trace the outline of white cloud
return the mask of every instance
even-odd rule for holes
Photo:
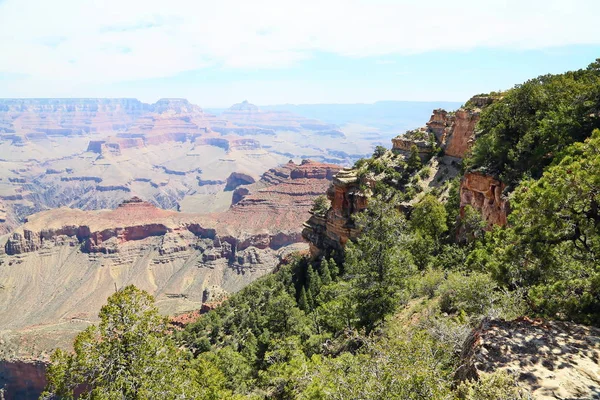
[[[359,0],[236,0],[6,0],[0,4],[0,73],[25,74],[29,86],[51,81],[61,85],[98,84],[168,76],[209,66],[237,68],[282,68],[311,57],[317,52],[327,52],[349,57],[360,57],[393,54],[409,54],[439,50],[466,50],[478,47],[531,49],[576,44],[600,44],[597,18],[600,13],[600,2],[596,0],[547,0],[463,1],[431,0],[427,1]]]

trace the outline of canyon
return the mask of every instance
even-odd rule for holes
[[[343,133],[337,126],[288,112],[263,110],[247,102],[236,104],[218,116],[204,112],[202,108],[183,99],[162,99],[151,105],[133,99],[0,99],[0,234],[7,233],[25,221],[27,216],[40,211],[65,206],[87,210],[111,208],[136,195],[161,208],[193,212],[208,212],[225,211],[230,204],[234,188],[229,182],[236,176],[246,176],[244,183],[259,179],[263,172],[293,159],[297,162],[306,158],[343,165],[369,154],[370,149],[381,140],[379,136],[363,136],[361,132]]]
[[[315,258],[341,251],[347,242],[360,233],[351,216],[365,209],[376,178],[360,176],[354,168],[342,168],[364,155],[352,149],[374,147],[382,137],[357,140],[337,126],[284,111],[263,110],[245,101],[215,116],[182,99],[164,99],[150,105],[131,99],[48,100],[0,101],[0,162],[4,167],[0,175],[0,317],[2,348],[0,378],[14,385],[14,375],[40,386],[40,373],[53,347],[68,348],[77,332],[96,322],[97,311],[115,289],[132,283],[154,295],[161,313],[186,317],[211,307],[273,269],[293,252],[310,252]],[[480,108],[472,107],[449,112],[436,108],[425,126],[392,139],[392,153],[408,157],[414,144],[422,160],[433,170],[431,175],[419,183],[425,191],[443,184],[459,174],[457,166],[473,144]],[[474,171],[463,177],[460,189],[461,212],[469,204],[482,213],[490,225],[505,223],[508,210],[501,181]],[[310,212],[315,197],[325,193],[332,206],[324,215]],[[28,386],[11,391],[27,394]]]
[[[314,197],[326,191],[340,166],[305,160],[298,164],[290,161],[279,167],[269,169],[255,182],[237,186],[234,191],[239,199],[225,211],[200,214],[161,209],[137,197],[132,197],[111,210],[83,210],[63,207],[29,215],[26,223],[0,238],[0,357],[3,361],[0,370],[0,387],[15,385],[14,376],[39,384],[38,374],[53,348],[69,348],[75,335],[97,319],[97,313],[108,297],[117,288],[133,284],[153,294],[162,313],[171,315],[201,309],[244,287],[257,278],[271,271],[290,253],[308,249],[301,236],[302,222],[309,218]],[[28,387],[15,387],[11,393],[27,393]]]

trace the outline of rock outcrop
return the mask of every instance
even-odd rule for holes
[[[505,188],[505,184],[491,176],[475,172],[467,172],[461,180],[460,191],[460,217],[464,217],[465,206],[469,205],[476,209],[480,214],[486,223],[488,229],[495,225],[502,226],[506,225],[509,211],[509,206],[508,199],[502,194]]]
[[[442,109],[434,110],[429,122],[426,125],[428,130],[434,134],[438,144],[444,151],[447,156],[463,159],[474,142],[475,131],[475,127],[479,119],[480,109],[468,109],[462,108],[453,113],[450,113]]]
[[[412,139],[404,136],[400,136],[392,139],[392,150],[398,153],[402,154],[406,157],[410,156],[411,149],[413,145],[416,146],[420,159],[423,161],[430,157],[434,149],[433,143],[422,139]]]
[[[475,128],[480,116],[481,109],[494,101],[493,97],[476,96],[467,101],[468,107],[464,107],[452,112],[441,109],[436,109],[425,126],[414,131],[410,131],[393,139],[393,149],[405,153],[409,151],[411,146],[415,144],[419,150],[421,157],[426,154],[430,154],[434,143],[443,150],[445,155],[459,159],[463,159],[470,149],[475,139]],[[429,135],[433,135],[432,140],[427,140]]]
[[[313,214],[304,225],[302,235],[309,243],[312,257],[317,257],[323,254],[328,254],[332,251],[341,251],[348,240],[357,236],[359,231],[353,222],[351,216],[365,209],[367,205],[368,196],[359,188],[359,180],[355,170],[343,169],[335,176],[332,184],[327,192],[327,196],[332,205],[324,216]]]
[[[246,173],[236,172],[232,172],[227,179],[225,189],[227,191],[235,190],[238,186],[251,184],[255,182],[255,178]]]
[[[467,379],[479,379],[481,375],[501,370],[516,374],[520,385],[531,392],[534,399],[591,399],[600,398],[600,329],[564,322],[533,320],[522,318],[514,321],[492,320],[484,320],[479,327],[472,332],[464,344],[461,356],[461,366],[455,374],[456,381],[463,381]]]

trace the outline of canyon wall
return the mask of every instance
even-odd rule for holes
[[[463,176],[460,186],[460,218],[464,217],[465,207],[470,205],[479,212],[486,224],[486,229],[490,229],[494,226],[502,226],[506,225],[509,211],[509,206],[508,201],[503,194],[506,185],[500,181],[491,176],[475,172],[468,172]]]
[[[47,382],[45,374],[46,372],[46,363],[38,361],[0,360],[0,397],[4,400],[36,400],[45,387]]]
[[[238,201],[225,212],[203,214],[185,213],[161,209],[136,197],[123,202],[117,209],[88,211],[66,208],[53,209],[29,216],[27,223],[0,239],[0,284],[7,287],[0,291],[0,324],[4,327],[21,326],[19,321],[30,323],[49,323],[67,312],[77,316],[79,304],[50,306],[61,297],[69,303],[69,294],[79,293],[85,285],[87,294],[109,286],[113,281],[119,284],[136,283],[158,295],[183,294],[195,302],[202,303],[203,287],[210,282],[228,291],[239,290],[251,280],[271,270],[288,253],[305,247],[301,236],[302,222],[309,218],[313,199],[326,191],[339,166],[306,161],[299,164],[291,162],[268,171],[257,182],[242,186]],[[63,276],[64,284],[49,290],[31,289],[31,293],[43,293],[49,304],[44,307],[43,302],[30,309],[18,294],[27,285],[47,285],[42,281],[31,282],[29,276],[43,276],[53,281],[68,270],[69,276]],[[106,297],[102,293],[92,299],[93,305],[90,310],[98,309]],[[53,296],[52,291],[60,289],[62,296]],[[93,318],[95,313],[86,311],[86,318]],[[22,309],[16,316],[14,309]]]

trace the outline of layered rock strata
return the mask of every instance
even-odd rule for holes
[[[454,112],[449,112],[442,109],[436,109],[425,126],[407,134],[399,136],[393,139],[393,149],[402,152],[407,152],[413,144],[417,145],[420,154],[430,152],[432,148],[432,143],[422,138],[430,134],[434,136],[435,144],[443,150],[446,156],[462,159],[470,149],[475,139],[475,128],[480,116],[481,109],[486,106],[492,103],[494,99],[490,97],[477,96],[470,99],[468,103],[471,107],[463,107]]]
[[[355,225],[351,217],[355,213],[361,212],[367,205],[368,197],[359,187],[360,182],[355,170],[343,169],[335,176],[332,184],[327,192],[327,196],[331,203],[331,206],[324,216],[313,214],[303,227],[302,235],[310,244],[311,255],[315,257],[335,251],[341,251],[348,240],[355,237],[359,234],[359,230]]]
[[[115,288],[133,284],[153,294],[161,311],[170,315],[213,307],[230,293],[241,289],[255,279],[271,271],[292,252],[307,250],[300,233],[302,222],[309,218],[314,197],[325,192],[340,166],[304,161],[301,165],[291,162],[268,171],[257,182],[244,186],[238,202],[225,212],[208,214],[181,213],[158,208],[136,197],[124,202],[114,210],[85,211],[65,208],[50,210],[29,216],[28,222],[7,236],[0,236],[0,341],[0,387],[10,388],[9,398],[36,398],[43,384],[36,371],[43,370],[43,363],[29,362],[21,364],[19,360],[47,361],[50,348],[68,347],[77,333],[96,320],[99,309]]]

